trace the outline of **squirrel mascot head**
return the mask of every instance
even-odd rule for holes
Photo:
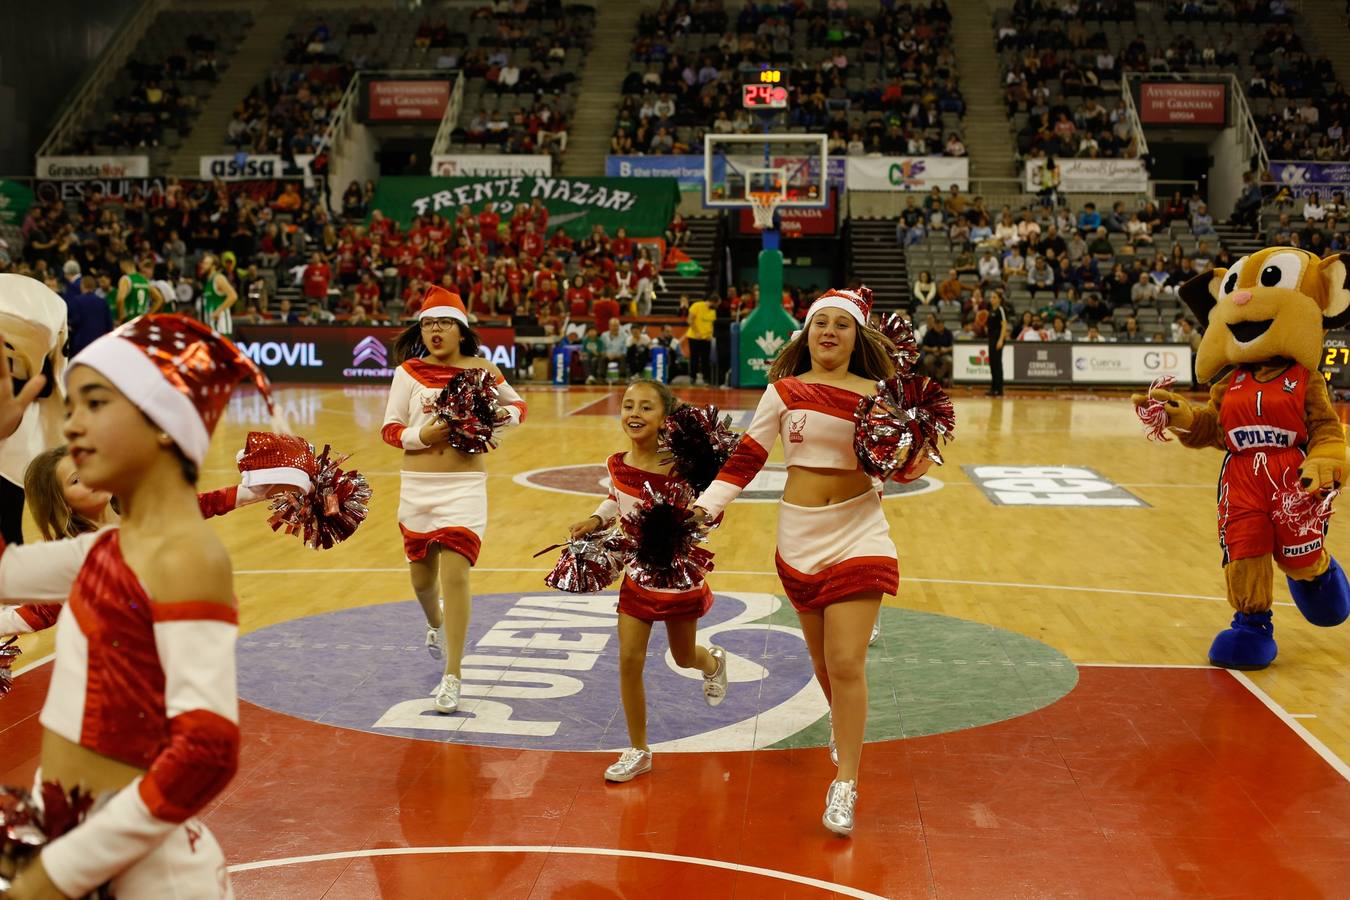
[[[1206,328],[1195,361],[1196,376],[1200,382],[1210,382],[1227,367],[1242,364],[1256,364],[1281,358],[1294,361],[1315,372],[1320,366],[1325,331],[1350,324],[1350,253],[1337,253],[1322,259],[1304,250],[1287,247],[1270,247],[1240,258],[1228,269],[1219,268],[1197,276],[1183,284],[1178,294]]]

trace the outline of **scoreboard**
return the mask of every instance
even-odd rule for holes
[[[1322,364],[1322,371],[1330,387],[1350,390],[1350,331],[1331,331],[1325,337]]]
[[[742,101],[743,108],[750,110],[778,110],[787,108],[789,95],[786,73],[781,70],[765,68],[753,74],[750,81],[743,84]]]

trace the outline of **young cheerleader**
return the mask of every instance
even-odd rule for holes
[[[74,359],[66,374],[67,416],[63,429],[78,476],[89,488],[118,496],[122,509],[120,524],[74,538],[6,548],[0,556],[0,600],[66,603],[56,627],[56,659],[40,722],[45,727],[37,783],[54,782],[65,792],[78,785],[105,801],[80,824],[50,844],[20,873],[6,897],[16,900],[84,896],[106,882],[117,897],[232,897],[222,851],[210,832],[194,818],[229,783],[237,767],[239,738],[234,649],[237,627],[230,558],[202,514],[193,484],[233,385],[246,376],[267,387],[262,375],[234,346],[194,320],[172,315],[142,316],[93,343]],[[0,387],[0,421],[8,420],[17,401]]]
[[[823,824],[836,834],[847,835],[853,830],[857,780],[867,712],[866,650],[883,594],[895,595],[899,577],[896,551],[874,482],[860,467],[853,447],[854,411],[861,396],[875,394],[877,381],[893,375],[887,338],[869,325],[870,300],[859,292],[835,290],[818,297],[807,313],[806,326],[782,351],[769,371],[769,386],[735,452],[695,504],[709,515],[719,514],[759,472],[780,433],[783,439],[788,476],[779,510],[776,563],[785,590],[797,612],[819,682],[831,707],[833,748],[837,746],[837,776],[828,789]],[[928,466],[922,463],[897,476],[905,482],[919,477]]]
[[[25,470],[24,487],[30,511],[44,541],[77,537],[116,522],[116,506],[109,491],[93,490],[81,481],[67,446],[63,445],[40,453]],[[294,483],[282,484],[241,484],[198,494],[198,502],[203,518],[211,518],[289,490],[307,490],[307,478],[297,469],[284,476]],[[0,606],[0,637],[43,630],[55,624],[62,604],[27,604],[15,607]]]
[[[482,454],[466,454],[450,446],[448,425],[434,416],[438,394],[456,374],[471,368],[487,369],[495,379],[499,395],[498,426],[517,425],[525,418],[526,406],[495,365],[479,355],[479,339],[470,326],[461,297],[435,285],[424,295],[416,323],[397,339],[396,351],[400,364],[393,378],[381,435],[386,442],[403,450],[398,518],[414,591],[427,619],[426,647],[434,659],[445,658],[444,674],[434,693],[436,710],[445,714],[457,711],[460,691],[461,661],[470,614],[469,570],[477,560],[487,521],[486,471]]]
[[[640,588],[626,572],[619,591],[618,618],[620,689],[631,746],[604,772],[607,781],[626,782],[652,769],[652,753],[647,743],[646,706],[643,673],[651,627],[655,621],[664,621],[672,656],[678,667],[701,670],[706,703],[717,707],[726,696],[727,676],[724,651],[715,645],[705,648],[696,644],[697,621],[711,608],[712,594],[706,583],[685,591]],[[609,495],[590,518],[571,527],[573,539],[594,531],[618,516],[631,512],[640,501],[644,481],[659,485],[670,481],[671,460],[657,452],[657,438],[664,420],[678,403],[667,386],[654,380],[640,380],[629,387],[623,397],[620,427],[631,441],[631,450],[614,454],[606,461],[611,483]]]

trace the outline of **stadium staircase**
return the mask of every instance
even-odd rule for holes
[[[1298,17],[1303,21],[1294,27],[1306,35],[1315,35],[1316,45],[1319,51],[1331,60],[1338,80],[1344,84],[1350,82],[1350,27],[1347,23],[1344,6],[1327,0],[1311,0],[1298,5]]]
[[[605,160],[614,130],[623,81],[627,73],[641,7],[637,2],[604,4],[603,14],[597,16],[593,45],[581,75],[581,87],[576,109],[569,126],[567,152],[562,164],[563,174],[575,177],[600,176],[605,175]]]
[[[169,173],[183,178],[196,178],[199,174],[199,157],[227,153],[226,131],[234,110],[245,98],[251,89],[265,80],[270,70],[281,59],[283,41],[297,14],[296,6],[288,3],[267,3],[254,6],[254,25],[231,60],[231,66],[222,76],[189,136],[183,142],[171,159]],[[198,5],[190,0],[180,0],[176,8],[191,9]],[[203,2],[203,8],[212,8]]]
[[[1221,246],[1225,249],[1236,259],[1261,249],[1265,246],[1260,234],[1244,226],[1231,223],[1217,223],[1215,229],[1219,236]]]
[[[1003,93],[999,56],[996,51],[992,12],[987,0],[963,0],[950,4],[952,16],[952,41],[960,73],[960,89],[967,107],[962,122],[965,143],[970,161],[971,188],[974,193],[1012,193],[1019,189],[1009,183],[978,186],[974,183],[986,179],[1011,179],[1019,176]]]
[[[896,241],[896,223],[888,219],[851,219],[848,224],[848,240],[851,275],[848,282],[864,284],[874,292],[874,308],[881,313],[899,309],[908,303],[909,287],[904,253]]]
[[[715,217],[685,218],[689,231],[688,245],[683,250],[702,267],[700,272],[691,276],[681,276],[672,269],[662,272],[665,289],[658,289],[652,312],[661,315],[675,315],[678,310],[680,296],[687,295],[691,303],[705,298],[718,282],[716,276],[719,269],[719,219]]]

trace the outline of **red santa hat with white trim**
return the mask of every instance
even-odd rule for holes
[[[846,311],[862,326],[867,326],[873,303],[873,293],[868,287],[861,286],[855,290],[832,289],[824,293],[812,303],[807,313],[805,321],[809,323],[813,316],[823,308],[836,308]]]
[[[244,449],[239,451],[236,458],[243,485],[251,490],[261,491],[273,485],[283,484],[293,486],[305,494],[312,490],[314,477],[318,474],[318,463],[314,448],[308,441],[296,435],[267,432],[251,432],[247,435]]]
[[[186,457],[200,466],[206,454],[212,433],[222,415],[234,386],[244,379],[251,379],[260,391],[271,413],[275,414],[268,381],[256,365],[231,342],[197,320],[175,314],[142,315],[90,344],[71,361],[65,376],[79,366],[87,366],[103,376],[173,440]]]
[[[469,324],[466,307],[458,294],[437,285],[431,285],[424,294],[417,319],[434,318],[452,318],[465,325]]]

